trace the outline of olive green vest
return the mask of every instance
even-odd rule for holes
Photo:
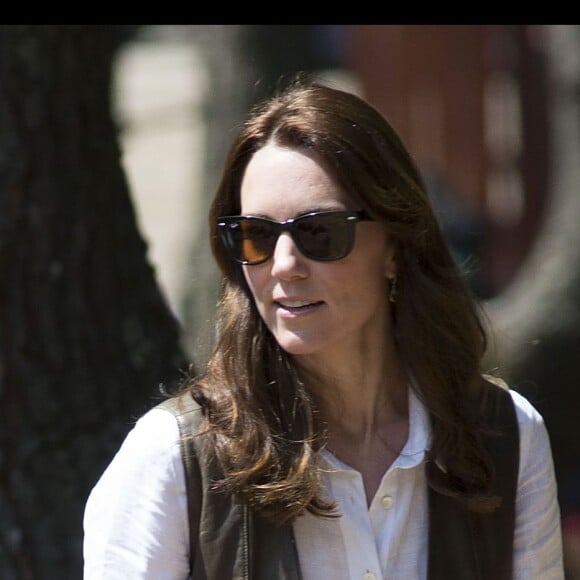
[[[163,401],[159,406],[170,411],[176,416],[180,430],[188,497],[192,571],[192,580],[302,580],[296,546],[291,525],[276,526],[237,501],[234,496],[212,491],[209,486],[218,475],[213,467],[204,461],[200,438],[190,436],[197,430],[201,417],[201,409],[188,393]],[[429,535],[428,580],[510,580],[512,576],[515,505],[519,460],[519,433],[513,402],[507,390],[490,383],[490,395],[486,415],[489,426],[495,434],[486,437],[485,443],[493,459],[496,474],[493,493],[503,498],[500,507],[491,513],[483,515],[468,511],[456,501],[429,488]],[[426,466],[432,480],[444,478],[445,474],[431,461]]]

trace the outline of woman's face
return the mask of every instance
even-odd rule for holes
[[[357,222],[353,250],[345,257],[335,261],[324,262],[306,258],[296,246],[289,233],[285,231],[278,238],[272,258],[259,265],[243,266],[245,277],[263,320],[283,349],[295,356],[354,356],[355,352],[377,346],[388,331],[388,278],[395,274],[394,250],[381,224],[370,221]],[[270,144],[256,152],[248,164],[241,186],[241,213],[281,221],[314,211],[360,210],[314,158],[299,151]]]

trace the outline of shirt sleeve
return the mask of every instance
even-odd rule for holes
[[[529,401],[516,391],[510,390],[515,405],[520,432],[520,464],[516,505],[516,517],[514,539],[514,580],[564,580],[560,513],[557,498],[557,490],[549,437],[542,417]]]
[[[186,580],[189,576],[189,531],[184,471],[180,451],[178,425],[172,414],[162,409],[153,409],[144,415],[129,433],[116,455],[92,490],[86,504],[84,516],[84,580]]]

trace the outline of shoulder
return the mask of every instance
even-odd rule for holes
[[[174,496],[180,495],[184,486],[179,430],[175,418],[167,411],[155,408],[150,410],[138,419],[126,436],[120,447],[90,492],[87,504],[87,518],[94,520],[103,519],[102,509],[109,513],[114,513],[117,506],[133,505],[137,498],[149,497]],[[127,511],[125,507],[120,511]]]
[[[522,471],[527,467],[532,471],[540,467],[543,462],[543,468],[552,463],[550,439],[542,415],[530,401],[523,395],[516,390],[510,389],[510,394],[515,408],[518,424],[520,436],[521,465]]]
[[[499,391],[503,391],[507,395],[502,399],[513,402],[519,435],[520,461],[520,479],[526,473],[538,468],[543,462],[544,466],[552,465],[551,450],[549,436],[542,415],[530,400],[515,389],[510,387],[500,379],[485,377],[490,382],[500,387]]]
[[[491,399],[497,402],[501,402],[500,406],[504,424],[512,424],[513,419],[509,419],[509,423],[505,423],[507,415],[506,413],[507,403],[511,403],[515,416],[520,445],[520,462],[526,464],[534,454],[545,456],[550,454],[550,444],[548,434],[541,414],[529,399],[515,389],[509,387],[505,381],[496,377],[483,376],[487,381],[489,388],[493,389],[496,396]],[[488,418],[496,416],[496,412],[488,413]],[[492,405],[489,409],[493,411],[496,407]]]
[[[86,503],[83,522],[84,530],[85,577],[100,577],[109,573],[116,577],[144,578],[143,569],[148,569],[147,578],[185,578],[188,565],[188,530],[186,488],[181,452],[179,431],[176,419],[169,411],[154,407],[138,419],[125,438],[120,448],[91,491]]]
[[[518,426],[522,429],[526,430],[538,425],[543,425],[543,419],[541,415],[531,402],[523,395],[509,386],[503,379],[486,375],[484,377],[490,387],[495,389],[497,394],[503,394],[504,401],[511,401],[513,405],[517,420]]]
[[[542,416],[531,401],[516,390],[510,388],[509,392],[515,408],[520,435],[520,456],[516,508],[516,532],[514,538],[514,577],[523,578],[562,578],[560,518],[557,496],[557,486],[549,436]]]
[[[174,423],[182,440],[188,440],[189,436],[200,434],[200,427],[202,422],[203,416],[202,408],[189,391],[184,391],[160,402],[153,410],[164,412],[173,416]]]
[[[201,418],[202,412],[202,408],[198,402],[193,397],[191,391],[183,391],[158,403],[153,409],[156,409],[168,411],[172,414],[177,417],[184,415],[190,415]]]
[[[543,418],[539,411],[535,407],[527,398],[516,390],[512,389],[509,389],[509,393],[513,402],[520,427],[528,428],[534,425],[543,424]]]
[[[125,473],[150,467],[177,464],[180,460],[180,435],[177,420],[169,411],[156,407],[148,411],[136,421],[134,425],[125,438],[108,470],[122,469]]]

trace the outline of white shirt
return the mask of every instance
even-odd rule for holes
[[[189,545],[185,482],[176,420],[169,411],[154,408],[143,416],[128,435],[117,454],[92,491],[87,502],[84,520],[84,580],[187,580]],[[324,456],[329,468],[324,478],[326,492],[338,502],[342,517],[335,519],[320,518],[307,513],[296,520],[294,527],[303,580],[423,580],[427,578],[428,528],[427,490],[424,458],[429,444],[430,430],[426,410],[411,390],[409,400],[409,438],[400,455],[384,475],[374,499],[368,509],[361,474],[326,452]],[[515,404],[520,431],[520,453],[514,546],[514,580],[563,580],[560,518],[549,439],[541,415],[524,397],[514,391],[510,391]]]

